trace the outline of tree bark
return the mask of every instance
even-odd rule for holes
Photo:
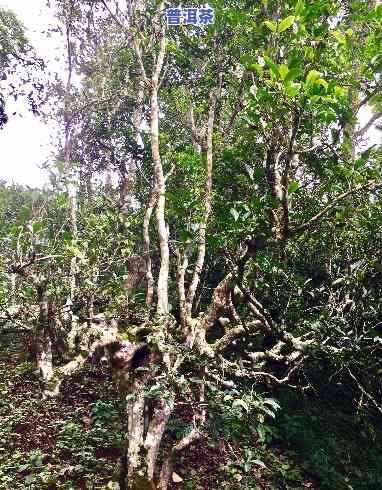
[[[157,313],[162,316],[168,314],[168,287],[169,265],[169,255],[168,230],[165,218],[165,208],[166,200],[165,196],[166,188],[165,178],[160,154],[159,141],[159,104],[158,100],[159,78],[163,66],[166,46],[165,28],[163,22],[160,31],[157,33],[160,38],[160,49],[154,65],[151,81],[150,114],[150,125],[151,145],[155,185],[157,196],[156,215],[157,229],[159,238],[160,256],[160,267],[157,285]],[[161,2],[156,16],[159,21],[159,13],[164,11],[164,2]]]
[[[39,321],[36,334],[36,357],[37,367],[40,372],[40,379],[43,398],[45,398],[45,392],[48,385],[53,376],[53,365],[52,342],[50,333],[49,316],[49,309],[48,298],[45,281],[42,281],[37,287],[37,292],[39,308]]]

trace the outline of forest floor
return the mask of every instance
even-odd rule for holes
[[[33,363],[22,359],[16,344],[4,343],[0,348],[0,490],[37,489],[114,489],[112,481],[117,463],[122,453],[123,433],[123,407],[121,398],[108,370],[90,363],[79,373],[64,382],[61,395],[57,400],[42,401],[39,397],[39,384]],[[355,433],[355,441],[341,440],[342,434],[330,433],[320,440],[314,431],[306,435],[312,448],[303,440],[302,431],[312,431],[313,414],[306,419],[300,413],[300,418],[289,417],[287,421],[290,431],[282,437],[274,427],[274,441],[260,443],[257,434],[253,433],[239,439],[219,438],[199,441],[176,462],[175,471],[179,483],[172,483],[172,489],[209,490],[224,489],[263,490],[334,489],[382,489],[382,447],[376,444],[371,453],[365,454],[357,450],[357,440],[363,436]],[[353,451],[359,453],[354,462]],[[330,444],[334,445],[334,451],[329,448]]]

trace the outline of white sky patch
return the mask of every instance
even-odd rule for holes
[[[54,150],[52,130],[41,119],[33,115],[28,109],[26,101],[22,100],[16,103],[10,98],[6,99],[6,110],[9,118],[8,122],[0,132],[0,179],[27,185],[34,187],[41,186],[49,181],[47,172],[41,169],[42,164],[48,160]],[[52,13],[46,6],[45,0],[0,0],[0,5],[15,12],[26,28],[27,37],[39,56],[45,60],[50,71],[59,65],[56,59],[61,48],[56,37],[48,37],[43,33],[54,21]],[[17,111],[18,115],[11,115]]]
[[[369,146],[374,144],[378,144],[378,145],[382,143],[382,131],[377,129],[375,126],[382,123],[382,118],[379,118],[375,123],[367,132],[365,135],[365,142],[361,148],[363,151],[365,146]],[[372,116],[372,112],[368,106],[362,106],[358,114],[359,122],[360,120],[359,127],[362,128],[369,121]]]

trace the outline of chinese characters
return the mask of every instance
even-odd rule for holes
[[[209,25],[213,24],[214,20],[214,9],[209,7],[192,7],[184,8],[179,7],[175,8],[167,8],[166,11],[167,26],[188,25]]]

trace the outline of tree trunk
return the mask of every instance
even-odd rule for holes
[[[49,308],[47,292],[45,283],[43,282],[37,286],[37,292],[39,308],[39,322],[36,334],[36,358],[37,366],[40,372],[40,380],[43,397],[45,397],[45,391],[49,383],[53,376],[53,365],[52,344],[50,332],[49,317]]]
[[[136,396],[134,400],[127,403],[128,431],[126,437],[126,464],[127,468],[124,471],[124,477],[122,481],[122,488],[126,490],[142,490],[145,488],[151,489],[156,488],[155,481],[155,474],[160,446],[165,429],[169,418],[173,410],[173,403],[166,404],[162,400],[157,401],[151,417],[146,412],[148,401],[141,392]]]
[[[159,78],[163,65],[166,48],[165,28],[163,22],[160,31],[157,33],[160,38],[160,49],[154,65],[151,81],[150,113],[151,145],[155,185],[157,196],[156,217],[160,251],[160,268],[157,286],[157,313],[160,315],[168,315],[168,290],[169,258],[168,229],[166,224],[165,215],[165,205],[166,201],[165,194],[166,189],[164,173],[160,155],[159,140],[159,105],[158,100]],[[160,2],[156,17],[159,21],[159,15],[164,9],[164,2]]]

